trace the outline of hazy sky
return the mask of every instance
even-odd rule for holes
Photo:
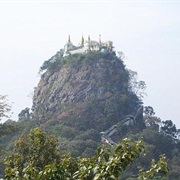
[[[0,94],[7,94],[10,102],[14,102],[12,110],[14,111],[13,119],[17,119],[17,114],[26,107],[31,107],[33,89],[36,87],[40,77],[38,74],[39,69],[43,62],[55,54],[66,43],[68,35],[71,34],[71,39],[74,44],[78,44],[83,33],[85,39],[89,34],[93,40],[97,40],[100,33],[103,40],[112,40],[116,51],[123,51],[126,57],[124,61],[127,67],[138,72],[139,80],[144,80],[147,85],[146,93],[149,95],[144,99],[145,105],[149,105],[154,108],[157,116],[164,120],[171,119],[180,129],[180,82],[179,84],[180,73],[180,1],[171,1],[167,2],[159,1],[151,1],[107,2],[103,1],[91,2],[86,1],[82,2],[75,1],[68,2],[18,1],[14,2],[0,1]]]

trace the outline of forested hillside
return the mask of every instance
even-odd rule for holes
[[[133,176],[143,167],[145,171],[150,165],[153,158],[157,160],[161,154],[165,154],[168,160],[170,170],[167,179],[176,179],[180,178],[180,145],[179,136],[180,132],[175,126],[171,120],[162,120],[156,116],[153,108],[149,106],[143,107],[143,97],[146,84],[142,81],[138,81],[137,77],[137,73],[127,69],[122,59],[114,53],[90,52],[86,54],[76,54],[63,57],[59,52],[44,63],[40,69],[41,77],[40,81],[34,91],[33,104],[33,108],[25,108],[19,114],[19,118],[17,122],[10,120],[0,126],[5,130],[0,137],[0,145],[5,150],[1,152],[1,163],[6,156],[13,151],[13,142],[19,138],[21,133],[29,133],[30,130],[37,127],[44,131],[49,135],[53,135],[57,137],[58,143],[58,148],[62,154],[70,154],[74,157],[85,157],[89,158],[96,154],[97,147],[101,144],[108,144],[112,146],[119,143],[123,138],[128,138],[136,142],[141,139],[145,148],[146,156],[136,159],[134,165],[128,166],[128,170],[121,174],[121,179],[133,179]],[[2,163],[1,168],[1,174],[4,175],[4,165]],[[25,139],[21,138],[21,141],[26,141]],[[3,112],[2,116],[6,115]]]

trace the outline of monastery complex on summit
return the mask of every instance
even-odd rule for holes
[[[69,55],[74,54],[82,53],[82,54],[86,53],[90,51],[94,51],[107,52],[113,52],[113,42],[111,41],[101,41],[101,35],[99,35],[99,41],[95,41],[90,39],[90,35],[88,38],[88,40],[85,40],[83,36],[82,37],[81,41],[79,45],[80,46],[75,46],[71,41],[70,37],[69,35],[68,41],[65,45],[63,51],[63,55],[64,57]]]

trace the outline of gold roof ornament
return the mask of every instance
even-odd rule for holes
[[[82,34],[81,43],[82,47],[84,44],[84,38]]]
[[[71,42],[70,38],[70,34],[68,37],[68,42]]]
[[[99,42],[101,45],[101,34],[99,34]]]

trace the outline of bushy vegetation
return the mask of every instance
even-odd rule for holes
[[[61,155],[57,147],[57,139],[51,136],[47,136],[44,132],[36,128],[31,131],[28,135],[25,134],[21,135],[20,139],[16,141],[15,146],[14,153],[9,156],[5,159],[5,163],[6,167],[5,172],[5,179],[10,180],[14,180],[21,179],[25,180],[34,179],[38,180],[45,179],[59,179],[64,180],[71,179],[92,180],[96,180],[109,179],[114,180],[118,179],[128,166],[133,163],[135,159],[139,157],[144,150],[144,148],[141,141],[133,142],[127,139],[123,139],[120,143],[113,147],[102,146],[98,148],[97,154],[90,158],[74,158],[68,155]],[[160,160],[156,163],[153,159],[150,169],[139,173],[138,178],[139,180],[148,179],[154,178],[155,176],[159,177],[161,175],[167,175],[168,170],[167,166],[167,162],[165,156],[161,156]]]
[[[7,96],[3,95],[5,96],[0,95],[0,120],[2,120],[2,118],[5,118],[3,117],[8,118],[10,117],[11,106],[7,103]]]
[[[63,57],[63,54],[59,52],[48,60],[44,61],[43,65],[40,68],[40,72],[46,71],[47,70],[51,71],[55,71],[62,67],[62,66],[71,64],[75,64],[83,61],[85,63],[97,60],[98,59],[110,60],[113,59],[117,60],[119,58],[114,54],[116,53],[112,53],[106,52],[108,53],[96,52],[91,52],[91,51],[85,54],[76,54]]]

